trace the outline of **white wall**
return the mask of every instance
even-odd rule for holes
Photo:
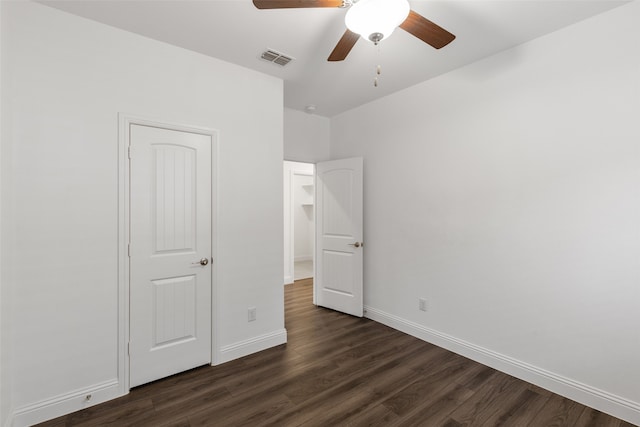
[[[118,240],[118,112],[122,112],[154,119],[219,130],[218,211],[217,308],[213,325],[220,331],[217,343],[221,361],[285,341],[282,278],[282,223],[283,93],[281,80],[28,2],[1,2],[4,17],[2,58],[10,76],[4,75],[2,121],[12,128],[2,136],[3,166],[11,164],[11,171],[3,170],[3,203],[2,234],[3,246],[11,248],[13,261],[6,264],[3,257],[3,291],[10,284],[13,310],[11,344],[14,353],[12,394],[18,421],[37,415],[78,409],[77,394],[113,380],[117,376],[118,338]],[[247,323],[247,307],[257,306],[257,321]],[[5,268],[14,279],[11,284],[4,282]],[[68,401],[66,406],[54,404],[57,398]]]
[[[365,168],[365,303],[369,316],[456,350],[631,421],[640,424],[640,333],[640,264],[640,114],[640,56],[637,51],[640,38],[640,3],[635,2],[338,116],[332,119],[331,157],[364,156]],[[428,312],[418,311],[418,297],[428,298]]]
[[[296,205],[295,200],[296,186],[294,185],[296,176],[314,175],[314,165],[309,163],[283,161],[283,188],[284,232],[284,284],[288,284],[294,282],[294,262],[295,254],[294,252],[296,235],[295,224],[295,218],[300,214],[299,209],[310,210]],[[314,221],[307,225],[314,231]],[[297,191],[303,191],[300,187]],[[311,254],[313,249],[311,245]]]
[[[292,161],[315,163],[329,159],[330,120],[325,117],[309,114],[300,111],[284,108],[284,159]]]
[[[5,284],[9,283],[4,266],[7,252],[2,239],[4,235],[3,224],[6,205],[0,197],[0,426],[8,425],[12,411],[11,392],[11,376],[12,368],[9,351],[10,347],[9,335],[10,331],[9,326],[10,318],[9,313],[10,308],[9,301],[9,294],[10,288]],[[5,43],[6,38],[2,36],[1,29],[5,26],[3,9],[0,5],[0,119],[4,110],[4,88],[7,75],[5,68],[7,64],[4,59]],[[6,169],[5,164],[7,156],[0,144],[0,194],[5,195],[4,176]],[[8,129],[3,120],[0,120],[0,141],[4,141],[7,134]]]

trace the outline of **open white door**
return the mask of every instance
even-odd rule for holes
[[[363,164],[362,158],[351,158],[319,163],[316,166],[316,263],[315,288],[317,305],[336,310],[359,317],[363,316]]]
[[[211,265],[212,245],[211,218],[212,136],[208,135],[132,124],[130,128],[130,298],[130,387],[136,386],[211,362],[211,290],[212,282]]]

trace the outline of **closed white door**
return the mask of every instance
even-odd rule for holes
[[[132,124],[130,130],[130,386],[133,387],[211,362],[211,258],[212,254],[211,209],[211,144],[211,136],[200,134]]]
[[[316,169],[316,270],[315,282],[316,304],[329,308],[359,317],[363,315],[363,158],[350,158],[333,161],[318,163]]]

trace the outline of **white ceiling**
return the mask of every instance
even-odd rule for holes
[[[302,110],[309,104],[317,105],[316,114],[329,117],[452,70],[516,45],[520,44],[623,4],[628,1],[603,0],[410,0],[412,9],[456,35],[456,39],[442,50],[436,50],[400,29],[377,47],[363,39],[359,40],[345,61],[328,63],[326,59],[344,32],[344,9],[298,9],[258,10],[247,0],[42,0],[44,4],[78,15],[278,77],[284,79],[285,107]],[[258,59],[265,49],[272,49],[296,58],[284,68]],[[372,86],[377,64],[381,66],[381,74],[378,87]]]

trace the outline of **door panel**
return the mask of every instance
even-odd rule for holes
[[[363,224],[362,220],[363,184],[363,165],[362,158],[353,158],[319,163],[316,167],[317,172],[316,189],[317,220],[316,239],[316,301],[318,305],[361,317],[363,313],[363,253],[362,242]]]
[[[196,282],[194,275],[152,281],[152,288],[153,338],[151,350],[154,350],[166,345],[194,340],[196,336]]]
[[[352,269],[354,254],[343,252],[325,250],[323,253],[323,267],[324,289],[328,291],[340,293],[347,295],[353,295],[354,291],[353,274]]]
[[[132,387],[211,362],[211,209],[211,136],[132,124],[130,128],[131,153],[130,228],[130,385]]]
[[[326,190],[324,194],[322,209],[323,209],[323,232],[325,236],[342,237],[352,240],[354,231],[352,226],[351,219],[353,215],[353,208],[352,204],[353,194],[353,170],[340,169],[323,171],[323,184]]]
[[[153,159],[155,172],[155,184],[156,188],[155,201],[155,250],[156,254],[164,253],[193,252],[195,248],[197,228],[196,219],[197,200],[196,189],[196,157],[197,153],[193,148],[170,144],[158,144],[152,146]]]

